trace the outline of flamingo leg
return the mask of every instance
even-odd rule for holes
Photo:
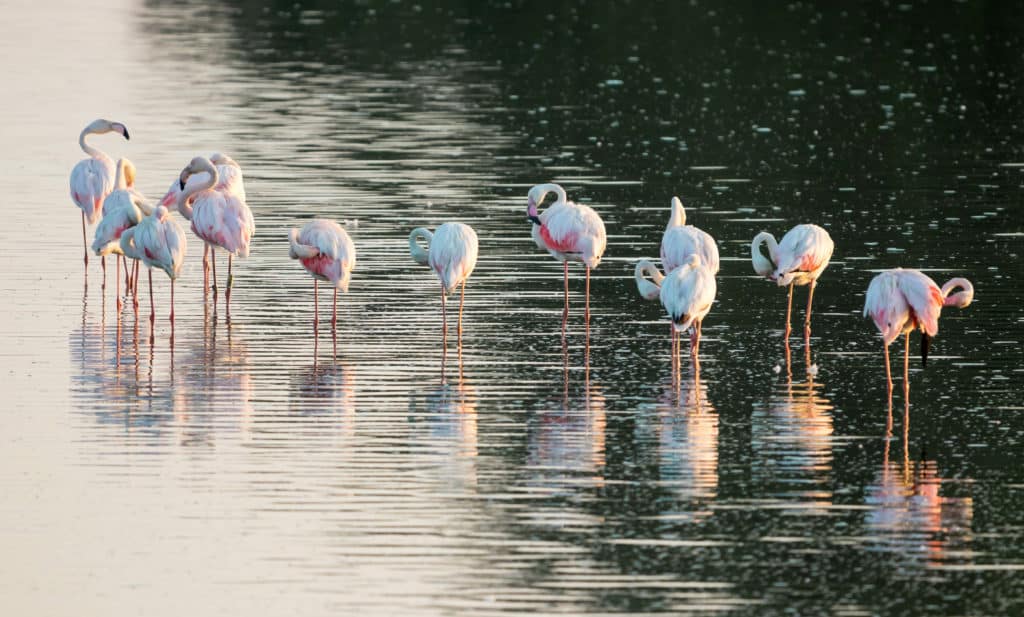
[[[586,272],[585,279],[586,277],[585,292],[585,324],[587,335],[589,336],[590,311],[589,304],[590,276],[591,268],[586,265]]]
[[[217,284],[216,267],[216,256],[215,252],[211,246],[210,251],[210,255],[212,278],[212,285],[211,289],[213,293],[214,304],[216,304],[217,300],[217,294],[218,288]]]
[[[464,303],[466,282],[467,281],[463,280],[461,289],[459,309],[458,328],[457,332],[458,334],[458,344],[461,350],[462,328],[462,319]]]
[[[107,273],[105,255],[101,257],[101,264],[103,276],[103,279],[101,287],[102,290],[105,290],[106,287]]]
[[[811,332],[811,325],[812,303],[815,287],[816,289],[816,280],[812,280],[809,287],[809,291],[807,308],[805,320],[805,339],[809,340]]]
[[[791,319],[792,301],[794,284],[792,282],[789,286],[786,318],[786,322],[784,338],[788,341],[791,333]]]
[[[335,286],[333,294],[333,307],[332,318],[331,322],[332,330],[336,328],[337,320],[337,289]]]
[[[442,282],[441,287],[442,317],[443,318],[442,331],[442,341],[445,351],[447,347],[446,338],[447,331],[446,310],[446,291]]]
[[[909,330],[905,336],[904,372],[904,379],[903,386],[905,405],[909,405],[909,360],[910,338],[910,332]]]
[[[203,286],[204,298],[209,288],[209,275],[210,271],[209,254],[209,244],[204,243],[204,249],[202,266],[203,268],[203,275],[204,279]]]
[[[890,365],[890,359],[888,346],[883,338],[883,344],[887,385],[887,390],[890,406],[890,413],[891,411],[891,403],[893,388]]]
[[[133,281],[132,285],[133,305],[133,309],[137,316],[139,306],[138,293],[139,265],[139,262],[136,258],[133,265]]]
[[[313,319],[314,331],[316,331],[318,327],[318,280],[314,278],[314,315]]]
[[[563,262],[564,280],[564,307],[563,311],[562,334],[563,339],[565,338],[569,308],[569,298],[568,275],[568,261]]]
[[[150,340],[152,342],[154,338],[155,330],[155,307],[153,297],[152,274],[151,268],[148,275],[149,283],[149,291],[151,307],[150,322],[151,323]]]
[[[230,319],[230,303],[231,289],[233,284],[232,265],[232,261],[233,255],[229,253],[228,258],[228,275],[225,292],[226,314],[227,318]]]
[[[84,254],[84,263],[87,268],[88,265],[88,246],[86,236],[86,223],[85,219],[84,210],[81,212],[82,222],[82,231]]]
[[[173,330],[175,314],[174,313],[174,299],[175,279],[171,278],[171,290],[170,294],[171,308],[169,318],[172,328],[172,337],[173,335]]]

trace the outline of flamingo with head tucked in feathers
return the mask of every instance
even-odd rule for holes
[[[102,218],[96,228],[92,249],[100,257],[113,253],[123,257],[123,252],[120,246],[120,237],[124,231],[137,225],[145,217],[152,213],[153,209],[139,192],[129,187],[128,178],[134,178],[135,172],[134,166],[126,157],[118,160],[114,189],[103,201]],[[120,270],[115,263],[117,274],[117,309],[121,309],[120,284]],[[128,279],[126,286],[126,294],[131,284],[131,277],[125,260],[125,268]]]
[[[97,119],[84,128],[79,137],[79,146],[89,157],[78,162],[71,171],[70,180],[70,194],[73,201],[80,209],[82,214],[82,229],[85,265],[88,266],[88,248],[86,236],[86,224],[94,224],[102,214],[103,201],[114,188],[115,165],[112,159],[102,151],[86,143],[86,139],[89,135],[113,132],[119,133],[127,140],[130,136],[124,124],[103,119]],[[133,186],[134,177],[126,178],[128,188]],[[105,256],[101,260],[103,266],[105,283]]]
[[[289,237],[290,243],[289,256],[293,259],[298,259],[302,265],[314,278],[314,329],[318,324],[318,281],[330,282],[334,289],[333,302],[332,329],[336,328],[337,318],[337,290],[347,293],[351,277],[351,273],[356,263],[356,252],[353,242],[345,230],[335,222],[323,219],[313,219],[301,229],[291,229]]]
[[[647,299],[659,298],[671,320],[673,360],[678,352],[677,333],[684,331],[690,331],[691,357],[697,362],[702,322],[710,310],[716,294],[717,288],[714,269],[704,264],[700,255],[694,253],[688,256],[687,261],[672,270],[666,275],[662,275],[653,264],[645,260],[638,263],[636,267],[637,282],[643,296]],[[652,277],[653,282],[646,280],[644,275]]]
[[[589,334],[590,309],[589,305],[590,271],[599,265],[607,244],[607,238],[604,223],[598,214],[590,207],[569,201],[565,191],[559,184],[547,183],[533,186],[528,193],[528,220],[533,223],[532,236],[537,246],[548,251],[555,258],[564,264],[564,301],[562,333],[564,339],[567,323],[569,306],[568,293],[568,261],[577,261],[584,264],[586,272],[585,324]],[[538,213],[538,208],[550,191],[556,193],[556,200],[542,213]]]
[[[244,199],[234,192],[220,191],[214,189],[220,178],[218,171],[212,162],[204,157],[194,157],[182,171],[179,178],[179,184],[182,191],[178,198],[178,211],[191,222],[192,231],[213,249],[218,247],[228,252],[228,277],[225,293],[225,301],[228,319],[230,319],[230,297],[233,284],[232,261],[233,256],[245,257],[249,255],[251,241],[255,231],[253,216]],[[189,187],[188,180],[192,176],[203,172],[209,175],[205,180]],[[216,289],[215,255],[211,254],[214,285]]]
[[[785,333],[784,338],[788,341],[791,330],[790,324],[791,318],[793,287],[797,285],[809,285],[808,303],[805,321],[805,337],[810,337],[811,310],[813,295],[818,279],[828,265],[834,248],[834,243],[826,230],[814,224],[799,224],[787,232],[779,244],[769,232],[762,232],[756,235],[751,244],[751,253],[753,266],[756,273],[789,288]],[[767,243],[769,258],[765,257],[759,249],[762,243]]]
[[[123,231],[120,238],[120,246],[125,255],[139,259],[149,270],[149,291],[151,308],[150,323],[155,323],[155,310],[152,287],[152,268],[159,268],[167,274],[171,281],[171,308],[169,317],[173,333],[174,315],[174,282],[179,275],[186,253],[186,239],[184,230],[171,216],[167,208],[158,205],[154,212],[145,218],[137,225]]]
[[[701,258],[701,264],[715,275],[719,269],[719,255],[716,242],[709,234],[691,225],[686,225],[686,212],[679,197],[673,197],[671,203],[671,215],[662,238],[660,253],[664,272],[668,273],[689,262],[690,256],[697,255]],[[638,289],[642,297],[648,300],[654,300],[660,297],[661,282],[665,277],[654,264],[646,260],[641,260],[635,267],[635,278]],[[673,344],[673,354],[678,342],[678,331],[671,325],[671,333]]]
[[[901,334],[905,334],[904,375],[903,387],[905,401],[909,396],[909,334],[916,328],[922,331],[921,351],[922,365],[926,365],[930,338],[936,336],[938,329],[938,320],[943,306],[954,306],[964,308],[971,304],[974,294],[974,287],[966,278],[952,278],[940,288],[930,277],[915,269],[896,268],[881,273],[874,277],[868,287],[863,314],[871,318],[882,335],[886,368],[887,389],[891,400],[893,386],[890,367],[888,346]],[[958,287],[961,291],[952,293]]]
[[[246,199],[243,175],[240,165],[232,158],[222,153],[218,152],[211,155],[208,160],[216,166],[218,178],[213,190],[228,193],[245,203]],[[184,189],[179,178],[174,180],[159,203],[172,210],[176,209],[179,196]],[[211,246],[204,242],[203,264],[204,292],[209,289],[210,257]],[[186,182],[186,189],[189,185],[198,186],[207,181],[210,176],[205,172],[201,172],[191,175]],[[216,295],[217,290],[215,280],[212,290]]]
[[[447,326],[446,309],[446,296],[461,285],[461,290],[457,333],[459,346],[461,345],[462,329],[462,319],[466,281],[475,267],[478,255],[478,238],[474,230],[466,224],[455,222],[441,224],[433,233],[424,228],[415,228],[410,234],[408,239],[411,256],[416,263],[429,266],[441,282],[442,324],[442,342],[446,345]],[[418,243],[422,238],[426,243],[426,250]]]

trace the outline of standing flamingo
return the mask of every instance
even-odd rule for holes
[[[231,194],[245,203],[246,199],[242,170],[239,164],[230,157],[219,152],[211,155],[209,160],[216,166],[218,174],[218,180],[213,190]],[[180,178],[174,180],[161,200],[161,204],[170,209],[176,209],[179,196],[184,189],[181,185]],[[211,249],[209,243],[204,243],[203,264],[204,288],[204,296],[209,286],[210,262],[209,256]],[[200,185],[208,179],[208,173],[200,172],[190,176],[185,185]],[[212,292],[217,293],[215,282]]]
[[[219,181],[219,172],[210,160],[200,156],[193,158],[180,174],[179,183],[182,192],[178,197],[178,211],[191,222],[192,231],[213,249],[219,247],[228,252],[228,278],[225,293],[227,316],[230,321],[230,297],[233,284],[232,261],[233,256],[248,257],[251,239],[255,232],[255,227],[252,214],[244,199],[235,193],[211,190]],[[204,181],[190,187],[186,183],[192,175],[206,171],[209,177]],[[214,289],[216,289],[216,278],[215,255],[211,254]]]
[[[974,292],[973,284],[963,278],[952,278],[940,288],[930,277],[915,269],[896,268],[881,273],[874,277],[868,286],[863,315],[871,317],[882,335],[886,368],[887,388],[890,400],[893,388],[888,347],[901,333],[905,335],[904,380],[904,398],[909,401],[909,334],[916,328],[922,331],[921,353],[922,364],[926,365],[930,338],[936,336],[938,329],[938,319],[943,306],[954,306],[963,309],[972,303]],[[961,288],[960,292],[950,295],[955,288]]]
[[[293,259],[299,259],[303,267],[314,277],[314,329],[318,324],[318,281],[331,282],[334,288],[333,309],[331,324],[332,329],[336,328],[337,318],[337,290],[347,293],[351,277],[351,273],[356,263],[356,252],[353,242],[345,230],[337,223],[323,219],[313,219],[300,230],[293,228],[290,232],[290,245],[289,256]]]
[[[180,272],[186,253],[186,238],[183,229],[170,215],[168,209],[158,205],[151,215],[147,216],[137,225],[123,231],[120,240],[121,249],[126,255],[140,259],[149,269],[149,291],[151,307],[150,321],[151,325],[155,323],[155,310],[152,287],[152,268],[156,267],[166,272],[171,281],[171,309],[169,317],[173,333],[174,315],[174,283]]]
[[[709,234],[691,225],[686,225],[686,214],[681,201],[678,197],[673,197],[671,203],[671,215],[662,238],[660,253],[664,271],[669,274],[678,267],[689,262],[690,255],[698,255],[705,268],[710,269],[713,275],[717,274],[719,269],[719,255],[716,242]],[[641,296],[649,301],[660,298],[660,287],[664,276],[653,263],[642,259],[635,267],[635,279]],[[670,326],[672,340],[673,358],[678,344],[678,333],[674,326]]]
[[[827,231],[817,225],[809,224],[799,224],[787,232],[779,244],[769,232],[762,232],[756,235],[751,244],[751,253],[754,270],[758,274],[789,288],[785,334],[784,338],[788,341],[791,330],[790,326],[793,290],[794,285],[810,285],[805,323],[805,337],[810,337],[811,305],[817,280],[826,268],[833,252],[834,244]],[[760,250],[761,243],[767,243],[770,259],[764,257]]]
[[[709,312],[717,291],[714,271],[704,263],[699,255],[691,254],[686,262],[670,272],[661,280],[659,297],[671,320],[675,332],[690,330],[691,356],[696,363],[698,358],[702,321]]]
[[[82,215],[82,229],[85,265],[88,266],[88,247],[86,237],[86,223],[95,224],[102,212],[103,201],[113,189],[115,166],[111,158],[99,149],[87,144],[86,139],[89,135],[116,132],[129,139],[129,132],[124,124],[103,119],[97,119],[84,128],[79,137],[79,146],[89,157],[78,162],[71,171],[70,180],[70,195],[75,204],[80,208]],[[126,179],[129,187],[133,186],[134,178],[130,177]],[[105,286],[105,257],[101,257],[102,262]]]
[[[461,291],[457,334],[460,347],[462,334],[462,319],[466,281],[475,267],[478,255],[478,239],[474,230],[469,226],[462,223],[453,222],[440,225],[433,233],[424,228],[415,228],[410,234],[408,239],[411,256],[416,263],[429,266],[435,273],[441,282],[441,296],[443,321],[442,340],[446,346],[447,325],[446,314],[446,296],[461,284]],[[419,244],[418,239],[423,239],[427,245],[426,250]]]
[[[567,201],[565,190],[558,184],[548,183],[533,186],[528,193],[528,220],[533,223],[532,236],[538,247],[545,249],[556,259],[564,263],[564,302],[562,334],[565,338],[569,308],[568,291],[568,261],[581,261],[586,267],[586,294],[585,317],[586,329],[589,334],[590,311],[589,306],[590,271],[598,266],[607,244],[606,232],[602,219],[591,207]],[[538,215],[538,207],[549,192],[555,192],[557,200],[542,213]]]
[[[136,225],[146,216],[152,214],[153,209],[145,200],[143,196],[128,185],[128,178],[133,178],[135,174],[134,165],[127,159],[123,158],[118,161],[114,189],[103,202],[102,218],[96,228],[92,248],[98,256],[104,256],[111,253],[123,256],[119,240],[125,230]],[[121,310],[120,283],[120,268],[115,264],[117,275],[117,309]],[[125,259],[126,276],[131,280]]]

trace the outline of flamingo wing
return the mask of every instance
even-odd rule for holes
[[[899,288],[913,312],[919,327],[929,336],[936,336],[938,329],[938,321],[943,303],[943,298],[940,290],[936,283],[929,277],[917,270],[901,270],[897,278],[897,283]]]
[[[714,273],[717,274],[719,267],[719,253],[714,239],[707,233],[693,226],[671,227],[664,233],[661,248],[661,256],[663,267],[669,272],[686,263],[691,255],[696,254],[701,258],[702,263]]]
[[[103,201],[113,188],[113,181],[114,173],[113,164],[109,159],[95,158],[90,158],[79,161],[72,170],[70,178],[70,193],[73,201],[84,213],[88,223],[95,224],[102,212],[102,205]]]
[[[795,227],[785,235],[779,247],[777,267],[776,271],[780,274],[797,271],[810,273],[823,268],[831,257],[835,245],[825,230],[815,225],[803,224]]]
[[[870,283],[866,294],[863,315],[871,318],[880,332],[886,346],[898,337],[910,315],[910,308],[906,298],[899,285],[899,276],[896,270],[883,272],[874,277]]]
[[[478,239],[476,233],[467,225],[460,223],[446,223],[436,230],[430,245],[429,263],[441,279],[446,289],[450,291],[463,281],[470,276],[476,264],[478,253]]]

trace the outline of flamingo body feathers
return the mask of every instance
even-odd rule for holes
[[[351,273],[356,264],[356,252],[354,244],[344,228],[335,222],[323,219],[313,219],[301,229],[292,229],[290,233],[290,247],[289,254],[291,258],[298,259],[305,269],[316,279],[329,282],[335,287],[347,293],[351,277]]]

